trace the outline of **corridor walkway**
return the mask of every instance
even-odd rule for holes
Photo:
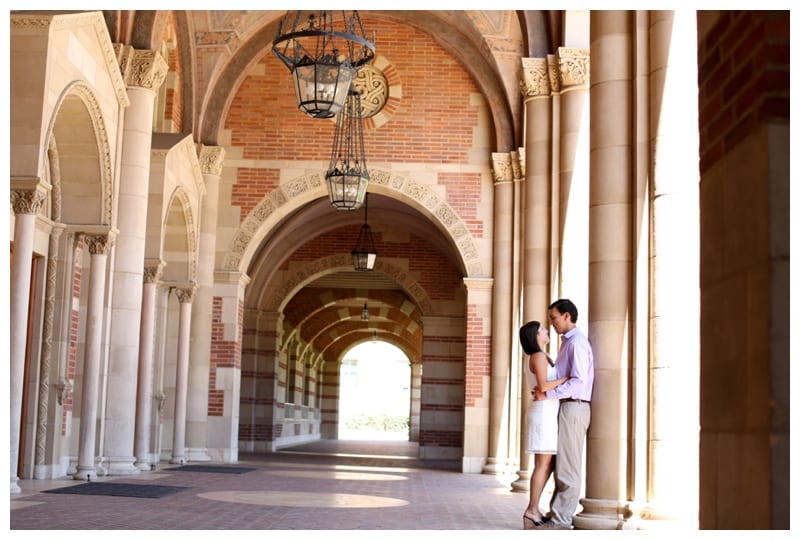
[[[83,487],[85,483],[69,479],[19,481],[23,493],[10,496],[10,527],[12,531],[53,529],[62,530],[461,530],[521,530],[521,515],[527,501],[527,493],[511,492],[509,485],[515,477],[460,473],[457,462],[424,461],[417,459],[417,444],[404,441],[317,441],[284,449],[272,454],[240,454],[240,461],[234,464],[189,463],[204,466],[197,470],[181,470],[175,465],[162,462],[156,470],[129,477],[100,478],[96,481],[126,484],[135,490],[140,483],[143,487],[184,488],[160,498],[52,493],[45,491],[67,486]],[[92,486],[106,488],[118,486]]]

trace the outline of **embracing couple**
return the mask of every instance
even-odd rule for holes
[[[578,315],[576,306],[569,299],[559,299],[548,307],[549,323],[562,338],[555,363],[544,351],[550,340],[548,330],[539,321],[531,321],[522,326],[519,331],[521,346],[529,357],[526,370],[532,394],[526,417],[526,452],[534,455],[534,467],[531,475],[529,504],[523,515],[524,529],[571,529],[573,516],[579,501],[582,479],[582,461],[586,434],[590,423],[591,411],[590,405],[594,379],[594,362],[591,346],[587,338],[576,326]],[[555,489],[550,505],[550,511],[544,516],[539,510],[539,500],[550,474],[554,473]]]

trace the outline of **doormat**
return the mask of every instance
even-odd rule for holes
[[[80,484],[44,491],[44,493],[67,494],[114,496],[118,497],[151,498],[157,499],[174,494],[189,488],[177,486],[157,485],[152,485],[136,483],[100,482],[85,482]]]
[[[213,473],[242,474],[255,470],[254,468],[227,466],[199,465],[185,465],[175,468],[163,469],[170,471],[204,472]]]

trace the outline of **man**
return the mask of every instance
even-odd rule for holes
[[[551,502],[551,518],[540,528],[549,529],[571,529],[572,519],[579,501],[582,478],[582,461],[586,434],[590,423],[591,414],[590,405],[593,390],[594,374],[593,353],[588,339],[577,327],[578,312],[574,303],[567,299],[559,299],[551,304],[548,309],[551,326],[563,337],[556,361],[557,378],[568,377],[566,381],[550,391],[542,392],[534,389],[534,399],[560,399],[559,426],[555,472],[555,492]]]

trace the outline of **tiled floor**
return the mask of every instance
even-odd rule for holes
[[[456,462],[424,462],[416,458],[417,444],[402,441],[318,441],[267,454],[241,454],[236,466],[255,469],[243,474],[176,471],[174,466],[163,464],[155,471],[132,476],[98,479],[107,482],[139,482],[190,488],[159,499],[44,493],[47,489],[76,484],[75,480],[65,479],[52,481],[20,480],[21,494],[11,496],[10,527],[12,531],[53,529],[64,530],[374,530],[518,530],[522,528],[521,515],[527,502],[527,492],[511,492],[510,482],[517,477],[460,473]]]

